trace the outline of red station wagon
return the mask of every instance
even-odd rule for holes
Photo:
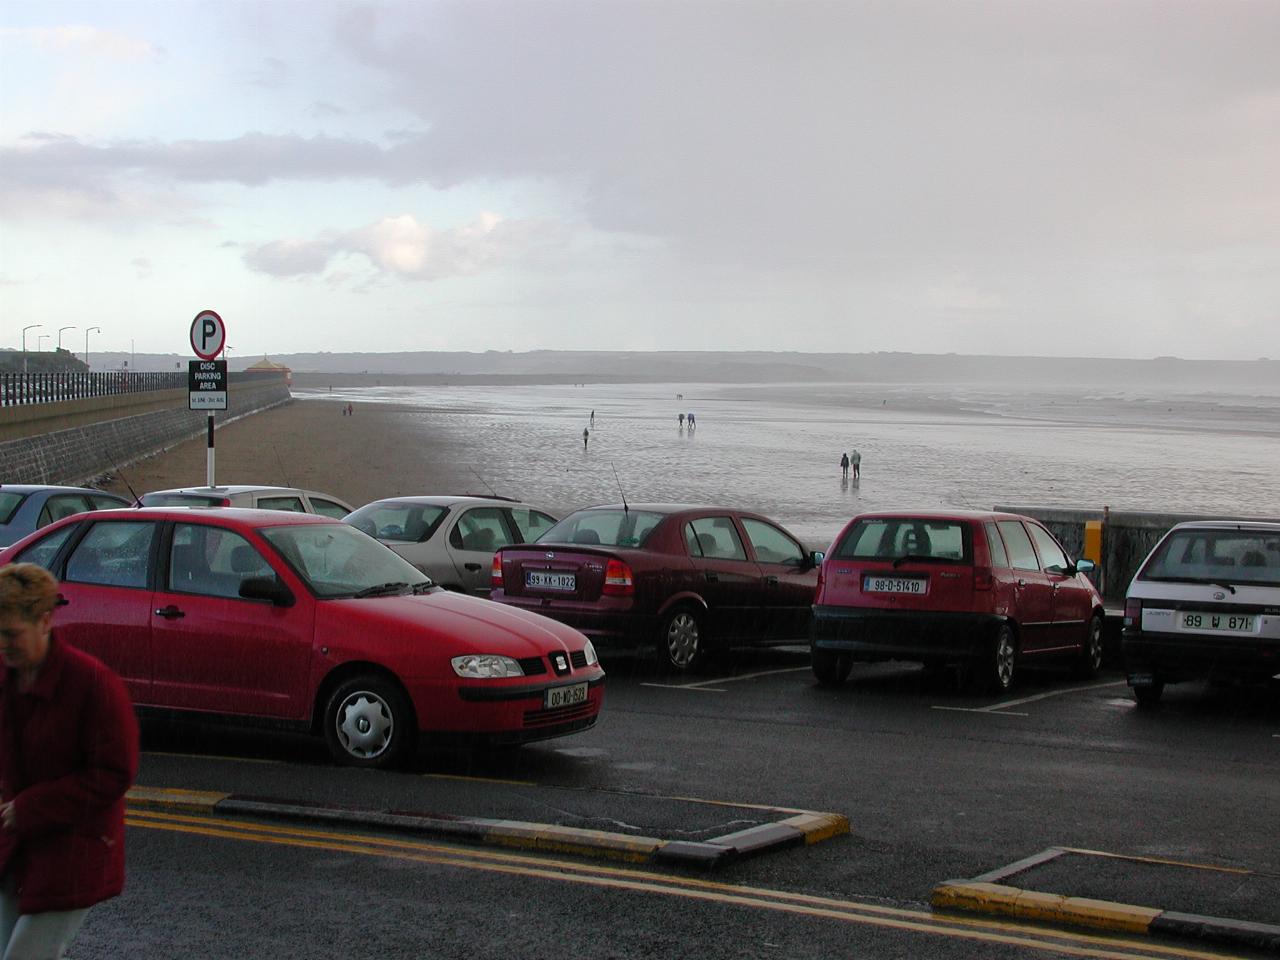
[[[853,661],[901,660],[922,662],[928,670],[959,662],[979,688],[1003,691],[1012,686],[1016,665],[1054,658],[1069,658],[1084,677],[1094,674],[1101,666],[1103,605],[1100,595],[1084,574],[1095,566],[1089,560],[1071,561],[1052,534],[1032,518],[1004,513],[952,512],[870,513],[854,518],[840,533],[823,563],[815,600],[811,642],[813,671],[820,682],[838,685],[848,676]]]
[[[420,732],[512,743],[562,736],[594,725],[602,703],[605,678],[589,639],[553,620],[433,587],[427,577],[388,548],[342,521],[309,514],[235,508],[169,508],[86,513],[48,526],[0,553],[0,564],[31,561],[47,568],[62,581],[53,624],[56,636],[104,661],[122,677],[136,706],[259,718],[322,734],[337,761],[362,766],[386,767],[409,754]]]
[[[493,558],[491,599],[562,620],[603,645],[657,648],[669,668],[682,671],[695,667],[713,650],[744,643],[804,642],[821,554],[809,553],[796,537],[762,515],[721,507],[656,504],[597,506],[573,513],[540,536],[536,544],[504,546]]]

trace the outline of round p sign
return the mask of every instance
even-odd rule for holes
[[[203,360],[213,360],[222,352],[226,341],[224,322],[218,314],[211,310],[205,310],[197,314],[191,325],[190,341],[196,355]]]

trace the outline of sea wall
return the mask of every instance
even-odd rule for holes
[[[187,390],[140,393],[135,403],[119,403],[126,398],[114,397],[40,404],[35,407],[0,407],[0,483],[78,484],[206,431],[208,412],[187,410]],[[233,381],[228,392],[228,410],[215,412],[215,426],[292,400],[288,385],[279,377],[239,384]]]
[[[1022,514],[1040,520],[1059,540],[1072,558],[1085,557],[1084,540],[1086,521],[1099,521],[1103,524],[1100,556],[1088,558],[1098,563],[1098,569],[1093,579],[1109,605],[1121,605],[1130,581],[1142,562],[1161,537],[1176,523],[1195,520],[1263,520],[1279,522],[1276,517],[1251,517],[1130,511],[1112,511],[1105,507],[1089,509],[1025,506],[997,506],[996,510]]]

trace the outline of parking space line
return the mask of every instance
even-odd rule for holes
[[[766,676],[795,672],[806,672],[810,670],[809,666],[793,668],[788,668],[751,673],[734,676],[717,678],[685,684],[677,684],[641,683],[641,686],[709,692],[728,692],[708,685],[735,682]]]
[[[996,715],[1019,716],[1029,716],[1029,714],[1006,710],[1009,707],[1018,706],[1062,695],[1093,690],[1125,685],[1127,681],[1115,681],[1089,686],[1064,688],[1009,701],[1004,701],[979,708],[969,708],[941,705],[933,705],[932,709],[959,712],[969,712]]]
[[[990,708],[967,708],[943,705],[932,705],[931,709],[956,712],[967,712],[998,716],[1021,717],[1028,717],[1030,714],[1012,711],[1001,711]]]

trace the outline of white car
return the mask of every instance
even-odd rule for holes
[[[178,488],[150,492],[142,495],[139,500],[141,506],[230,506],[317,514],[341,520],[354,508],[332,495],[289,487],[246,485],[226,485],[228,486]]]
[[[557,522],[556,517],[523,503],[502,497],[456,496],[410,496],[379,500],[364,506],[345,517],[347,522],[381,541],[444,588],[489,597],[494,552],[503,545],[532,542]]]
[[[1169,531],[1141,565],[1128,590],[1123,621],[1122,646],[1128,682],[1140,706],[1157,703],[1167,683],[1198,679],[1265,681],[1280,674],[1280,523],[1217,521],[1180,523]]]

